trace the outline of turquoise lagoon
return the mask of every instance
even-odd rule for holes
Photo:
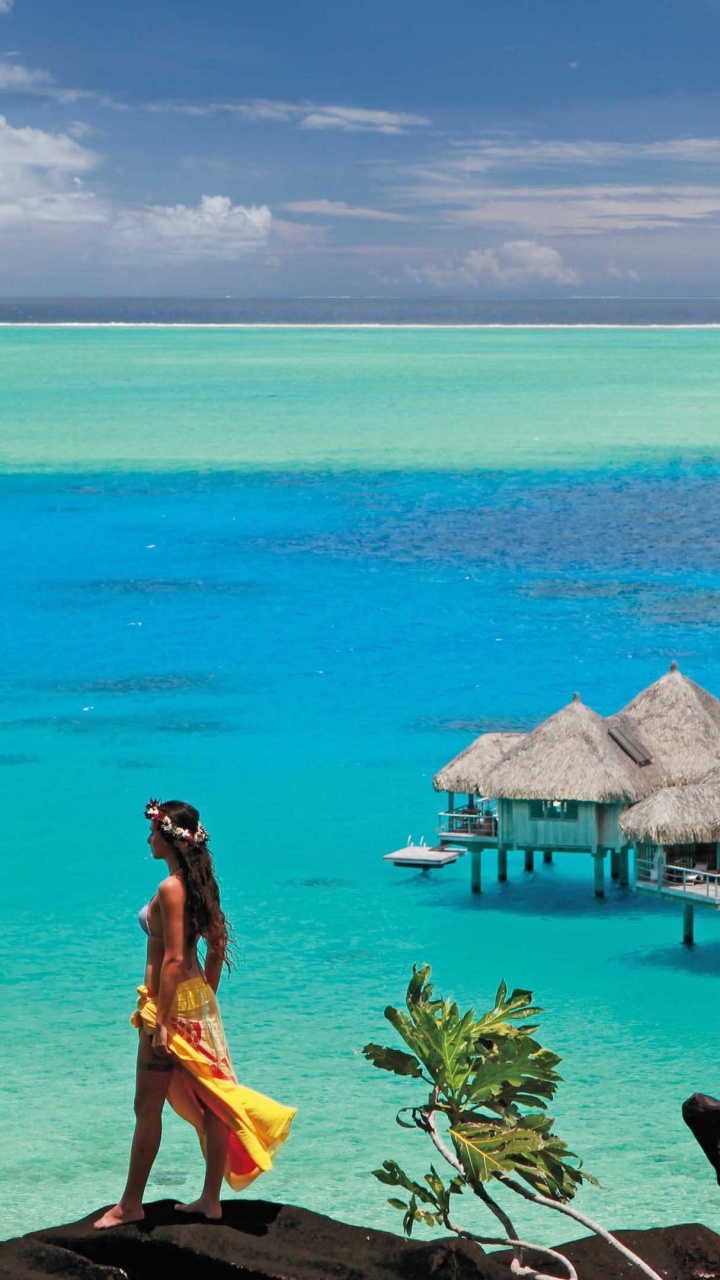
[[[511,856],[510,881],[471,898],[467,860],[428,876],[384,865],[381,854],[433,830],[439,806],[431,774],[484,728],[531,725],[579,692],[599,712],[614,711],[677,658],[686,673],[720,693],[720,393],[717,330],[128,329],[0,329],[2,384],[3,674],[0,702],[5,1009],[0,1148],[3,1235],[78,1217],[119,1194],[130,1140],[135,1036],[128,1024],[144,954],[135,914],[157,883],[141,813],[149,795],[189,797],[203,809],[238,942],[239,964],[220,992],[237,1074],[300,1109],[291,1141],[254,1191],[362,1223],[400,1228],[370,1170],[392,1154],[422,1174],[429,1160],[420,1140],[394,1125],[395,1110],[414,1099],[412,1087],[374,1071],[360,1055],[364,1042],[387,1035],[383,1006],[401,1000],[413,961],[431,961],[439,988],[482,1009],[500,981],[532,988],[544,1009],[543,1038],[565,1057],[557,1127],[603,1185],[582,1193],[581,1206],[614,1227],[698,1220],[720,1230],[720,1201],[712,1172],[680,1119],[680,1102],[695,1089],[720,1093],[720,919],[700,912],[694,951],[681,948],[679,909],[611,887],[604,903],[594,901],[587,861],[564,856],[528,876]],[[196,1137],[171,1114],[149,1195],[187,1196],[199,1185]],[[573,1227],[517,1215],[548,1242],[574,1235]]]

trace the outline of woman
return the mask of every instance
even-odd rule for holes
[[[206,832],[200,823],[198,810],[183,802],[150,800],[144,812],[151,825],[148,841],[154,859],[167,862],[168,874],[138,918],[148,936],[145,984],[139,988],[138,1008],[131,1020],[139,1031],[135,1108],[136,1122],[127,1183],[121,1199],[94,1224],[100,1229],[143,1220],[143,1193],[160,1144],[162,1110],[167,1096],[174,1109],[196,1127],[205,1158],[205,1181],[199,1200],[176,1206],[178,1210],[219,1220],[222,1215],[220,1192],[223,1175],[234,1190],[242,1189],[272,1165],[272,1155],[287,1138],[295,1111],[236,1083],[228,1053],[215,995],[224,963],[230,970],[228,926],[222,909]],[[196,947],[201,938],[207,945],[204,968],[200,964]]]

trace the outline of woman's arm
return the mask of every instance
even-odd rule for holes
[[[164,952],[160,975],[156,1019],[158,1027],[165,1027],[168,1019],[179,981],[184,957],[184,919],[185,891],[177,877],[170,877],[161,883],[158,892],[162,923]]]

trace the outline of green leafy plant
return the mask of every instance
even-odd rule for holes
[[[566,1214],[606,1240],[652,1280],[662,1278],[609,1232],[570,1204],[582,1183],[597,1184],[554,1130],[554,1120],[546,1111],[562,1079],[557,1070],[562,1059],[533,1038],[540,1009],[532,1004],[532,992],[499,986],[493,1008],[478,1017],[472,1009],[461,1012],[456,1002],[436,996],[428,966],[414,966],[406,997],[406,1012],[389,1006],[384,1014],[410,1051],[369,1043],[362,1052],[375,1067],[428,1086],[427,1101],[401,1109],[397,1123],[425,1134],[453,1173],[444,1181],[433,1164],[420,1182],[410,1177],[395,1160],[386,1160],[373,1176],[398,1192],[388,1202],[403,1214],[403,1228],[408,1237],[417,1223],[442,1227],[479,1244],[509,1244],[513,1250],[512,1274],[542,1280],[544,1275],[525,1263],[526,1255],[544,1257],[563,1267],[569,1280],[579,1280],[573,1264],[558,1252],[521,1239],[509,1214],[488,1188],[500,1186],[529,1201]],[[456,1223],[452,1203],[469,1189],[502,1226],[503,1235],[480,1235]]]

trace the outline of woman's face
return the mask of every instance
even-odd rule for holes
[[[150,831],[147,842],[150,847],[153,858],[160,859],[166,857],[167,845],[159,827],[156,823],[151,822]]]

